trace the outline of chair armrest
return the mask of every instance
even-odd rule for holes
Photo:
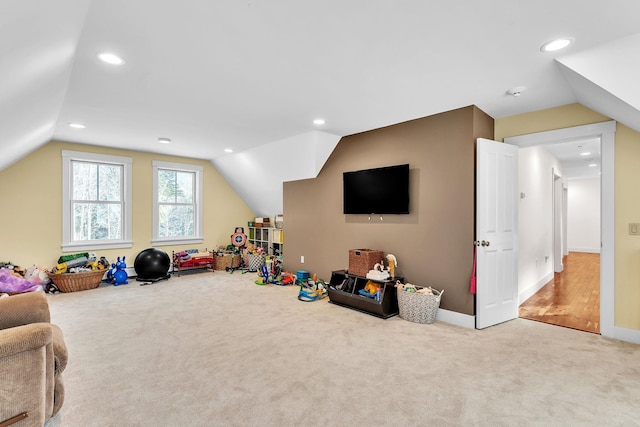
[[[30,425],[43,425],[45,420],[50,416],[53,404],[53,375],[49,374],[53,367],[51,345],[53,335],[50,323],[35,323],[6,329],[0,331],[0,420],[5,420],[23,412],[29,413]]]
[[[50,315],[47,297],[43,291],[37,291],[21,294],[17,294],[10,297],[0,298],[0,329],[5,329],[32,323],[44,322],[46,323],[50,322]]]
[[[51,324],[47,323],[33,323],[35,324],[24,325],[12,328],[0,330],[0,359],[16,355],[20,353],[31,351],[44,346],[52,342],[53,334]]]
[[[68,353],[66,345],[64,341],[62,330],[55,324],[51,324],[54,359],[55,362],[54,367],[55,374],[56,376],[62,372],[66,368],[68,360]]]

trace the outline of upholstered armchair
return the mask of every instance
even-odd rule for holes
[[[15,427],[41,426],[59,411],[64,399],[64,389],[61,374],[67,363],[67,351],[60,328],[50,323],[50,315],[47,297],[43,291],[37,291],[0,298],[0,426],[10,425],[15,423]]]

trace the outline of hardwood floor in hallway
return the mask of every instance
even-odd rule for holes
[[[542,322],[599,334],[600,326],[600,254],[576,252],[570,252],[563,262],[564,272],[554,274],[554,278],[519,307],[519,317]]]

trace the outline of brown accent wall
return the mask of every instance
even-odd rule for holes
[[[398,260],[397,274],[404,276],[406,281],[422,286],[428,285],[445,290],[440,308],[471,315],[475,314],[474,299],[468,289],[472,266],[475,214],[474,204],[475,182],[475,141],[476,137],[493,138],[494,120],[475,106],[467,107],[342,138],[317,178],[284,183],[284,213],[286,220],[286,249],[284,266],[287,271],[306,270],[328,280],[332,270],[348,268],[348,249],[368,248],[394,254]],[[384,215],[382,220],[376,215],[369,220],[368,215],[343,215],[342,210],[342,172],[401,164],[410,164],[410,215]],[[301,255],[306,259],[304,265],[300,261]]]

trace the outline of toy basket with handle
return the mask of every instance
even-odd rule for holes
[[[103,277],[106,273],[106,270],[95,270],[95,271],[72,273],[66,273],[58,274],[48,273],[48,276],[57,288],[63,293],[94,289],[98,287]]]
[[[443,291],[439,291],[432,289],[433,294],[427,294],[398,290],[397,295],[399,312],[399,316],[404,319],[415,323],[430,324],[435,322]]]

